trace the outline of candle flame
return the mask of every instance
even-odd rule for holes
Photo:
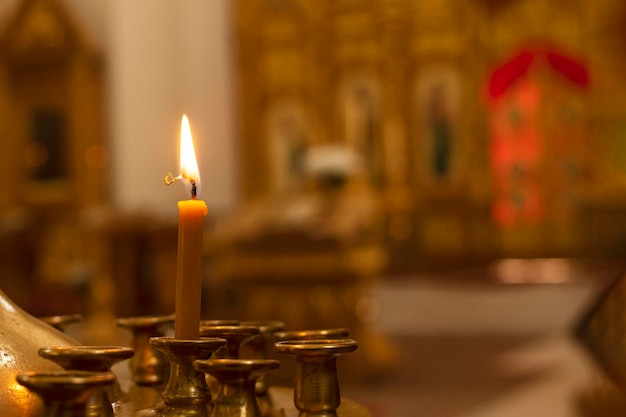
[[[187,180],[185,183],[188,190],[195,199],[195,194],[200,190],[200,178],[195,151],[188,118],[186,114],[183,114],[181,124],[180,149],[180,171],[183,178]]]

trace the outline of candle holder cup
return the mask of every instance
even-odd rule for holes
[[[18,374],[16,378],[17,382],[37,395],[42,399],[44,408],[43,417],[86,417],[88,413],[86,404],[90,398],[114,384],[115,376],[110,372],[68,371],[49,371],[45,372],[31,372]]]
[[[275,320],[250,320],[248,321],[242,321],[240,325],[249,326],[254,326],[259,328],[260,334],[254,337],[242,345],[240,349],[240,354],[242,358],[259,359],[270,359],[269,354],[271,344],[273,344],[273,336],[276,332],[284,330],[285,325],[284,322]],[[259,405],[263,414],[268,415],[272,414],[274,409],[274,403],[269,392],[270,381],[269,383],[268,373],[264,373],[256,380],[255,387],[255,391]]]
[[[40,356],[56,363],[61,366],[64,370],[69,371],[110,372],[112,367],[116,364],[133,356],[134,350],[128,347],[108,346],[58,346],[56,347],[46,347],[39,350]],[[89,405],[100,415],[105,416],[114,416],[123,406],[123,404],[126,400],[124,392],[122,390],[116,377],[115,377],[111,386],[95,395]]]
[[[200,327],[200,335],[204,337],[215,337],[224,339],[228,342],[223,348],[215,352],[214,358],[221,358],[238,359],[240,356],[240,349],[243,344],[260,334],[260,329],[256,326],[230,325],[219,325],[215,326],[204,326]]]
[[[260,334],[260,329],[255,326],[229,325],[215,325],[211,326],[201,326],[199,335],[207,337],[216,337],[225,339],[227,343],[224,347],[216,351],[212,358],[221,358],[238,359],[240,356],[240,352],[242,345]],[[219,387],[218,382],[210,374],[205,378],[213,396],[217,395]]]
[[[131,345],[135,351],[135,354],[129,363],[132,379],[137,385],[144,386],[156,386],[162,384],[167,381],[169,366],[166,357],[160,352],[154,349],[150,342],[150,338],[165,336],[166,330],[172,327],[174,322],[174,315],[158,315],[154,316],[144,316],[120,318],[116,320],[116,325],[129,331],[132,334]]]
[[[320,339],[324,340],[333,339],[344,339],[349,337],[350,331],[346,328],[329,328],[327,329],[318,329],[296,330],[278,331],[273,334],[274,340],[277,342],[281,341],[300,340],[313,340]]]
[[[240,324],[240,321],[235,319],[208,319],[206,320],[201,320],[200,323],[200,327],[215,326],[236,326]]]
[[[339,328],[304,329],[296,330],[290,330],[278,331],[272,334],[273,342],[300,340],[311,340],[320,339],[324,340],[333,339],[344,339],[349,337],[350,331],[346,328]],[[281,368],[270,376],[276,385],[283,385],[291,383],[295,370],[295,363],[290,361],[281,364]]]
[[[259,328],[259,334],[256,336],[243,343],[240,349],[240,356],[244,358],[259,359],[268,359],[268,352],[270,349],[270,344],[273,343],[273,336],[276,332],[283,331],[285,326],[284,322],[273,320],[250,320],[239,323],[243,326],[251,326]]]
[[[67,314],[65,315],[60,315],[46,316],[38,317],[40,320],[49,325],[60,331],[64,332],[70,325],[80,322],[82,319],[82,314]]]
[[[193,361],[207,359],[217,350],[226,345],[226,340],[218,338],[204,338],[184,340],[167,337],[156,337],[149,340],[154,348],[162,352],[169,358],[171,370],[168,382],[161,395],[165,406],[159,411],[160,415],[169,416],[183,415],[187,416],[196,415],[200,416],[206,414],[211,401],[211,393],[206,382],[204,373],[197,370],[193,367]]]
[[[296,369],[294,379],[294,403],[299,412],[299,417],[337,417],[337,409],[341,403],[339,384],[336,365],[337,357],[342,354],[352,352],[357,349],[357,342],[350,339],[329,339],[325,340],[314,340],[284,341],[278,342],[274,345],[276,352],[295,356],[296,362]]]
[[[202,361],[194,361],[194,367],[216,379],[220,385],[214,403],[211,417],[261,417],[265,415],[259,406],[255,392],[256,381],[265,374],[279,367],[279,361],[268,359],[211,359]]]

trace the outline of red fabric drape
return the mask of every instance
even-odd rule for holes
[[[586,86],[589,82],[589,74],[585,65],[571,57],[552,51],[546,53],[546,57],[552,68],[553,68],[567,78],[572,82],[581,86]]]
[[[582,87],[586,87],[589,83],[589,74],[586,66],[582,61],[553,49],[542,49],[523,49],[510,59],[501,64],[491,73],[487,86],[487,93],[490,98],[495,99],[503,95],[510,86],[518,79],[528,72],[531,66],[539,62],[547,62],[552,69],[560,74],[573,83]]]

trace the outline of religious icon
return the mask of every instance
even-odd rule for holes
[[[452,144],[452,124],[450,111],[446,93],[446,84],[434,84],[429,94],[428,118],[432,151],[432,156],[431,160],[433,173],[436,177],[441,178],[445,177],[448,173],[450,168],[450,156]]]
[[[439,182],[448,181],[455,176],[457,150],[456,131],[460,86],[459,75],[451,68],[442,66],[428,69],[419,75],[416,88],[417,92],[416,115],[417,129],[414,137],[418,162],[416,166],[419,177]]]
[[[345,82],[342,98],[344,121],[344,139],[346,144],[362,158],[370,182],[375,185],[380,184],[382,173],[377,141],[378,116],[377,111],[377,99],[373,82],[367,78],[353,77]]]
[[[304,177],[304,160],[308,142],[308,131],[307,126],[302,108],[297,103],[282,103],[276,105],[270,112],[268,120],[268,129],[271,160],[270,166],[273,170],[272,183],[275,191],[284,191],[296,185]]]

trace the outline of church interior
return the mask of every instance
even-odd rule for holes
[[[615,297],[626,261],[626,4],[619,0],[233,0],[156,2],[141,0],[4,0],[0,2],[0,136],[4,151],[0,153],[0,289],[32,316],[81,315],[68,331],[86,344],[113,345],[124,337],[115,318],[173,313],[176,301],[178,201],[190,198],[181,183],[166,187],[162,178],[179,174],[180,116],[188,114],[198,163],[197,194],[209,207],[202,227],[202,319],[280,320],[293,329],[348,328],[360,347],[341,367],[342,394],[366,406],[373,417],[427,416],[432,417],[510,416],[609,417],[626,413],[626,400],[618,377],[624,365],[597,347],[611,330],[610,353],[619,351],[626,325],[619,325],[626,298]],[[588,316],[605,312],[608,301],[613,302],[601,324]]]

